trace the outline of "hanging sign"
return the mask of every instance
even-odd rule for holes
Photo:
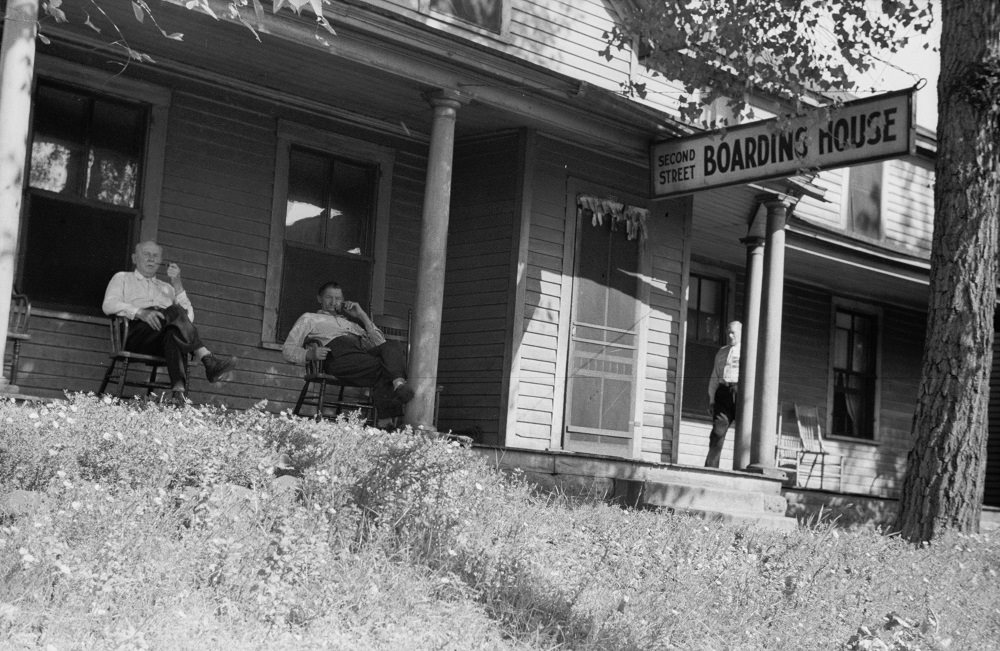
[[[736,126],[721,132],[706,133],[653,144],[651,150],[652,196],[660,198],[730,185],[783,177],[915,153],[913,88],[860,100],[844,103],[841,107],[816,109],[805,115],[780,123],[777,118]]]

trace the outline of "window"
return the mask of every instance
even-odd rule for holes
[[[505,28],[505,0],[424,0],[424,7],[431,12],[442,14],[455,18],[485,30],[498,34],[502,33]]]
[[[881,240],[883,236],[881,216],[882,212],[882,200],[883,166],[881,162],[851,167],[846,173],[847,179],[844,196],[843,209],[846,230],[856,235],[871,239]]]
[[[279,135],[279,159],[276,168],[274,214],[269,255],[263,340],[269,343],[281,343],[301,313],[317,310],[316,289],[326,281],[338,281],[348,298],[360,302],[371,315],[377,314],[381,304],[381,289],[385,257],[384,227],[378,228],[378,221],[387,214],[392,158],[388,151],[368,144],[292,125],[282,125]]]
[[[830,430],[831,435],[873,440],[876,427],[876,379],[878,338],[877,333],[878,323],[876,315],[840,306],[834,309],[833,356],[832,368],[833,376],[833,403]]]
[[[687,326],[683,396],[684,414],[706,416],[708,382],[712,371],[715,355],[722,344],[727,316],[728,280],[721,278],[692,273],[690,277],[688,292]]]
[[[106,285],[112,274],[129,267],[129,256],[139,228],[144,160],[149,106],[109,97],[55,81],[39,80],[35,91],[29,169],[19,261],[19,285],[36,306],[98,314]]]

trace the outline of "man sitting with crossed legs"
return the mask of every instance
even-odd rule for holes
[[[317,298],[320,308],[317,312],[305,312],[295,322],[284,343],[282,351],[285,359],[291,363],[302,364],[309,360],[321,360],[324,372],[335,376],[351,385],[372,387],[372,399],[379,416],[378,427],[388,427],[403,411],[403,405],[414,397],[414,393],[406,378],[405,351],[398,342],[387,340],[358,303],[344,300],[343,291],[337,282],[327,282],[319,288]]]
[[[180,407],[187,403],[187,355],[192,354],[196,362],[201,362],[204,367],[207,380],[211,383],[222,381],[235,366],[237,359],[232,356],[215,355],[203,344],[193,323],[194,311],[182,283],[179,266],[174,263],[168,265],[166,271],[169,283],[158,279],[156,275],[162,263],[162,249],[154,240],[137,243],[133,255],[134,270],[115,274],[109,282],[102,305],[105,314],[124,317],[130,320],[129,334],[124,346],[127,351],[164,357],[172,389],[172,401]]]

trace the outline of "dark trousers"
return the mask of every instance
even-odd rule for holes
[[[161,356],[165,358],[167,370],[172,386],[187,386],[187,358],[189,354],[203,346],[196,329],[190,320],[185,309],[175,304],[167,308],[152,308],[162,313],[164,317],[160,330],[155,330],[143,321],[135,319],[130,322],[128,338],[125,343],[125,349],[132,352]]]
[[[713,424],[710,436],[709,449],[704,466],[719,468],[720,460],[726,435],[730,425],[737,420],[737,401],[738,393],[736,384],[728,384],[720,383],[715,392],[713,411]]]
[[[352,335],[345,335],[336,338],[324,345],[331,350],[323,364],[324,372],[333,375],[353,385],[371,387],[373,402],[380,417],[393,417],[403,415],[403,405],[395,396],[393,382],[395,378],[406,378],[406,367],[405,352],[402,345],[395,341],[388,341],[376,347],[366,350],[361,345],[360,338]]]

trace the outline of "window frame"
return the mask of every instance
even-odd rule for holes
[[[457,26],[487,36],[496,38],[508,36],[510,29],[512,0],[497,0],[501,3],[500,14],[500,26],[498,32],[493,30],[442,11],[432,8],[432,0],[418,0],[418,12],[446,24]]]
[[[722,301],[724,311],[720,328],[719,341],[714,344],[716,350],[726,343],[724,338],[727,324],[734,320],[739,320],[735,313],[736,278],[734,273],[726,270],[692,261],[687,276],[685,288],[683,307],[684,323],[682,344],[684,348],[684,374],[680,383],[682,397],[680,410],[682,419],[712,420],[703,407],[707,406],[707,397],[701,404],[685,390],[687,375],[689,368],[689,358],[687,349],[689,321],[688,317],[690,297],[691,279],[695,277],[705,278],[721,282],[724,295]],[[707,396],[708,377],[701,392]],[[699,345],[708,345],[703,342],[693,342]]]
[[[270,232],[266,271],[264,305],[261,335],[261,345],[266,348],[280,349],[283,342],[277,339],[277,325],[281,294],[282,272],[284,260],[285,230],[290,154],[293,145],[332,156],[378,166],[372,229],[372,293],[371,314],[379,314],[383,310],[391,191],[395,153],[393,149],[350,137],[289,121],[279,120],[278,124]]]
[[[148,112],[142,159],[143,169],[138,180],[139,196],[134,210],[136,222],[134,232],[138,241],[156,240],[158,231],[158,223],[162,194],[168,126],[168,115],[172,95],[169,89],[146,82],[132,79],[119,74],[111,74],[49,55],[41,54],[36,56],[35,75],[31,92],[33,101],[38,80],[56,82],[98,96],[144,105]],[[20,279],[24,263],[26,228],[28,201],[22,200],[20,211],[16,263],[16,278]],[[98,317],[76,311],[67,305],[68,310],[58,307],[40,307],[32,309],[37,315],[68,320],[91,320]],[[30,171],[32,149],[28,145],[24,165],[25,179],[22,196],[25,200],[31,191],[27,177]],[[33,113],[28,136],[33,139],[34,121]]]
[[[827,407],[824,434],[829,439],[859,443],[878,444],[880,440],[880,419],[881,407],[883,343],[882,339],[884,323],[882,309],[878,306],[844,298],[835,297],[831,304],[829,327],[830,336],[827,388]],[[836,389],[835,385],[836,337],[836,322],[837,314],[842,311],[849,312],[866,316],[874,320],[875,332],[873,337],[875,349],[874,353],[873,384],[871,437],[857,437],[833,433],[834,404]]]
[[[879,244],[883,244],[886,238],[885,218],[886,212],[886,181],[888,177],[888,166],[886,161],[878,161],[874,162],[860,163],[852,166],[843,168],[842,182],[840,196],[840,225],[845,234],[862,241]],[[854,168],[863,165],[878,165],[880,169],[879,224],[879,234],[877,238],[856,231],[853,226],[853,219],[850,213],[850,197],[852,172]]]

